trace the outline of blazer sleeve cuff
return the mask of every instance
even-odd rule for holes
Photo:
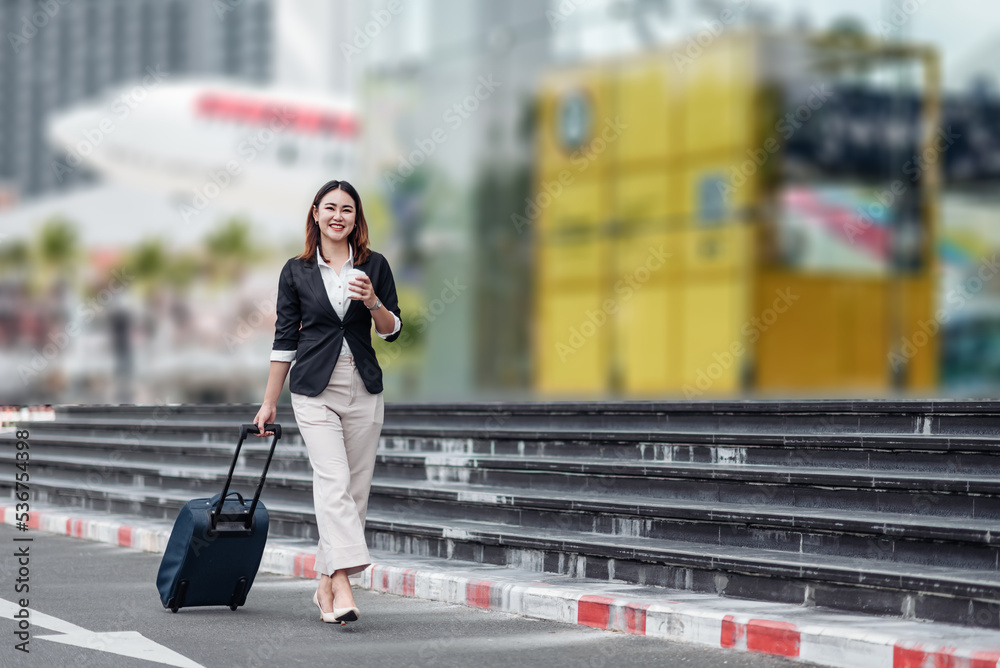
[[[294,361],[296,354],[296,350],[272,350],[270,361],[289,362]]]
[[[387,339],[388,337],[392,336],[400,331],[401,327],[401,320],[395,313],[391,313],[393,316],[395,323],[393,331],[389,333],[385,334],[379,333],[376,327],[375,329],[376,333],[383,339]]]

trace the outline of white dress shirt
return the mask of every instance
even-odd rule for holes
[[[341,268],[339,273],[331,266],[325,262],[320,251],[320,247],[317,247],[317,257],[318,265],[328,296],[333,307],[338,316],[343,319],[351,302],[349,283],[341,278],[349,270],[353,268],[353,248],[349,245],[349,256]],[[270,361],[292,362],[295,358],[296,351],[272,350]],[[378,335],[384,339],[399,331],[401,327],[401,322],[398,316],[390,312],[394,319],[396,325],[391,333],[383,334],[375,330]],[[345,336],[340,353],[341,356],[352,355]]]

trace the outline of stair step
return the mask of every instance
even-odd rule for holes
[[[793,506],[757,506],[700,500],[694,502],[621,494],[615,496],[575,491],[571,496],[542,489],[514,489],[504,486],[486,486],[455,482],[441,483],[429,481],[382,479],[373,480],[373,491],[397,496],[427,498],[498,506],[519,506],[654,517],[671,517],[752,524],[768,523],[790,528],[818,527],[829,530],[881,532],[900,537],[910,534],[936,539],[950,539],[989,544],[1000,544],[1000,520],[920,516],[909,513],[863,512],[852,511],[847,517],[828,509],[801,508]],[[226,473],[217,466],[201,466],[188,463],[179,466],[165,467],[158,464],[134,462],[110,464],[87,456],[51,458],[37,455],[33,464],[43,466],[61,466],[82,471],[92,471],[111,468],[139,475],[202,481],[222,484]],[[269,492],[288,487],[311,490],[314,481],[311,473],[270,469],[265,487]],[[235,483],[256,485],[260,471],[237,466],[233,478]]]
[[[396,429],[385,427],[382,432],[382,448],[384,452],[501,455],[512,457],[606,458],[615,462],[634,461],[731,464],[745,466],[793,466],[797,468],[834,468],[873,471],[955,472],[1000,473],[1000,446],[995,438],[976,437],[833,434],[797,435],[611,431],[604,432],[557,430],[544,431],[476,430],[441,428]],[[86,425],[52,422],[32,432],[32,439],[40,444],[110,449],[120,447],[135,451],[168,452],[172,446],[203,446],[214,444],[231,449],[237,432],[233,424],[200,424],[176,420],[157,429],[155,439],[147,432],[136,432],[134,424],[102,420]],[[294,422],[285,428],[279,452],[294,448],[305,450]],[[269,440],[251,437],[244,446],[265,449]],[[2,435],[0,441],[14,436]]]
[[[532,529],[465,520],[417,521],[409,514],[374,512],[368,517],[366,532],[373,549],[532,568],[534,570],[715,593],[732,597],[826,606],[875,614],[899,614],[906,609],[923,619],[955,619],[975,626],[997,626],[995,601],[1000,597],[1000,576],[996,572],[904,564],[810,554],[792,554],[779,551],[594,534],[550,529],[542,535]],[[95,485],[87,492],[134,507],[152,504],[172,515],[190,497],[181,490],[133,490],[128,493]],[[294,504],[273,501],[267,504],[276,535],[316,539],[310,503]],[[299,531],[281,531],[282,525],[293,524]]]
[[[1000,599],[1000,573],[920,565],[917,569],[911,565],[888,562],[873,563],[866,561],[862,570],[860,560],[824,555],[794,554],[773,550],[752,549],[623,536],[610,537],[599,534],[553,529],[540,536],[526,528],[482,521],[456,519],[445,522],[415,521],[410,514],[380,512],[367,517],[368,528],[467,541],[475,540],[497,545],[514,545],[536,549],[556,549],[568,553],[592,553],[599,556],[643,559],[658,551],[673,554],[678,564],[697,558],[705,558],[715,565],[754,570],[753,561],[760,561],[771,575],[812,573],[818,577],[824,574],[843,582],[867,583],[872,586],[903,586],[908,582],[923,578],[952,584],[942,584],[935,588],[940,593],[957,595],[962,587],[969,587],[977,595]],[[141,488],[126,490],[116,486],[93,484],[88,491],[110,498],[118,498],[130,501],[155,501],[159,507],[177,510],[192,498],[186,490]],[[272,501],[266,504],[272,516],[293,516],[300,519],[314,517],[312,504]]]
[[[835,485],[842,487],[900,489],[923,489],[931,486],[936,491],[955,493],[995,494],[1000,492],[1000,480],[992,476],[974,476],[963,473],[936,473],[932,477],[923,472],[861,471],[816,467],[807,469],[785,466],[741,465],[676,462],[652,462],[610,461],[599,459],[546,457],[514,458],[485,455],[410,455],[381,451],[378,456],[379,462],[420,468],[485,469],[584,475],[613,475],[619,477],[736,480],[743,482],[779,482],[788,484]]]
[[[484,523],[454,521],[443,527],[402,517],[377,516],[368,521],[369,544],[376,549],[529,568],[583,577],[603,578],[752,599],[830,607],[871,614],[898,615],[909,612],[919,618],[933,620],[954,619],[969,625],[996,627],[998,620],[996,600],[1000,589],[1000,577],[995,573],[888,563],[872,563],[866,560],[812,555],[797,555],[767,550],[694,545],[674,541],[615,538],[551,531],[543,536],[516,528],[496,528]]]
[[[402,510],[442,522],[483,520],[545,533],[553,527],[614,537],[671,538],[693,543],[769,549],[781,552],[847,556],[877,561],[936,565],[993,571],[998,570],[1000,523],[877,513],[840,514],[827,510],[813,510],[790,507],[749,507],[740,504],[674,503],[641,498],[575,494],[571,496],[527,490],[522,494],[501,488],[376,480],[372,485],[369,506],[372,513]],[[168,489],[189,498],[210,496],[220,490],[225,476],[213,467],[192,467],[160,472],[154,467],[135,466],[136,477],[126,485],[109,478],[87,477],[87,488],[104,490],[97,498],[113,497],[130,501],[150,496],[152,489]],[[298,472],[270,477],[263,497],[268,504],[289,504],[312,507],[312,477]],[[46,497],[65,503],[87,504],[92,495],[73,491],[81,479],[45,470],[44,483],[36,483],[36,488],[47,491]],[[234,489],[252,493],[257,484],[257,472],[234,473]],[[147,513],[165,517],[157,501]],[[79,471],[93,470],[81,461]]]
[[[987,476],[972,476],[965,474],[937,474],[932,477],[913,473],[871,473],[826,469],[797,470],[787,467],[740,466],[669,463],[607,463],[601,460],[543,458],[519,459],[491,456],[434,456],[379,453],[376,460],[383,468],[394,464],[408,468],[408,476],[380,475],[377,479],[427,480],[439,483],[474,483],[494,487],[570,490],[575,494],[586,493],[679,499],[692,492],[690,483],[698,483],[691,495],[702,501],[725,501],[728,491],[720,486],[705,486],[711,483],[733,483],[733,489],[748,492],[748,496],[774,505],[809,506],[802,497],[806,488],[827,491],[846,500],[848,490],[880,495],[878,509],[894,512],[886,502],[890,494],[897,492],[906,501],[902,512],[911,513],[949,500],[948,509],[961,500],[969,509],[968,518],[997,519],[1000,502],[1000,480]],[[42,450],[32,458],[36,465],[158,473],[200,469],[188,461],[181,465],[166,465],[156,462],[127,462],[83,455],[49,455]],[[276,458],[269,476],[291,475],[296,469],[283,467],[290,459]],[[240,460],[237,471],[255,473],[259,470],[246,460]],[[15,463],[14,452],[0,450],[0,462]],[[494,471],[501,473],[502,486],[491,480]],[[308,465],[308,461],[301,457],[297,460],[300,466]],[[221,475],[221,468],[216,465],[208,468]],[[745,497],[731,502],[746,503]]]
[[[431,426],[447,423],[456,425],[545,429],[560,428],[569,422],[586,429],[618,428],[626,424],[635,429],[671,429],[714,432],[744,431],[785,433],[848,432],[855,433],[1000,435],[1000,401],[937,399],[891,399],[849,400],[790,400],[654,401],[509,401],[446,403],[422,402],[400,402],[386,404],[385,426],[389,428]],[[159,406],[58,406],[59,418],[72,420],[127,416],[135,420],[171,421],[179,416],[192,416],[202,421],[250,422],[259,408],[259,404],[186,404]],[[282,404],[278,407],[279,422],[294,423],[290,405]]]
[[[1000,455],[1000,445],[994,435],[956,434],[915,434],[813,431],[809,433],[767,433],[748,431],[688,431],[667,426],[653,430],[638,429],[633,425],[611,429],[568,429],[565,425],[543,429],[528,429],[509,427],[438,425],[413,426],[385,424],[381,432],[383,438],[426,439],[451,439],[479,441],[527,441],[517,447],[530,448],[533,442],[556,441],[559,445],[570,446],[577,442],[582,446],[604,441],[615,446],[629,444],[648,445],[651,453],[655,452],[653,445],[708,445],[742,447],[759,446],[805,447],[831,449],[868,447],[877,449],[940,452],[978,452]],[[174,418],[153,424],[146,420],[118,418],[73,418],[75,419],[29,423],[34,437],[49,434],[79,432],[83,430],[110,432],[126,430],[134,437],[152,432],[205,435],[223,434],[234,441],[241,423],[226,420],[204,421]],[[286,440],[285,432],[298,437],[297,427],[293,421],[283,424],[282,443]]]
[[[400,438],[383,436],[380,452],[384,455],[436,455],[485,459],[490,457],[513,461],[521,460],[586,461],[611,467],[626,467],[635,464],[720,464],[765,469],[788,466],[800,469],[856,470],[873,474],[900,470],[877,458],[895,448],[899,450],[891,457],[919,458],[922,463],[906,465],[912,473],[921,475],[940,469],[930,461],[944,453],[950,456],[942,473],[976,472],[981,474],[1000,469],[1000,447],[995,440],[983,438],[951,439],[920,437],[908,438],[882,438],[876,443],[867,438],[825,437],[816,440],[813,446],[829,451],[824,453],[805,452],[796,438],[781,444],[782,456],[754,457],[754,446],[733,444],[700,450],[691,445],[667,445],[643,440],[627,444],[609,444],[603,441],[572,443],[560,440],[533,443],[517,440],[486,440],[443,438],[427,440],[415,437]],[[216,439],[190,439],[191,432],[203,436],[214,430],[209,428],[177,427],[182,438],[144,438],[140,440],[109,435],[83,435],[70,430],[64,434],[32,434],[31,442],[41,446],[138,452],[156,452],[178,456],[188,450],[204,453],[232,453],[234,437],[230,426],[214,429]],[[305,449],[294,428],[287,428],[277,451],[278,456],[289,453],[304,454]],[[267,452],[271,440],[254,437],[243,442],[247,454]],[[0,442],[14,440],[13,434],[0,434]]]

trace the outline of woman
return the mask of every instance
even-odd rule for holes
[[[355,621],[359,615],[347,576],[361,571],[371,562],[363,531],[376,451],[383,421],[382,373],[371,345],[370,331],[373,320],[378,335],[390,342],[398,338],[402,323],[392,273],[384,256],[368,248],[368,231],[359,194],[349,182],[332,180],[320,187],[307,216],[305,251],[286,262],[279,276],[276,329],[265,397],[254,421],[264,438],[263,427],[276,419],[278,398],[290,367],[289,385],[293,412],[313,470],[313,494],[319,539],[315,568],[321,579],[313,599],[325,623]]]

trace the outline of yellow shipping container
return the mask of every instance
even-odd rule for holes
[[[542,291],[537,302],[536,319],[536,348],[535,385],[542,393],[573,394],[599,394],[607,390],[607,379],[604,374],[595,373],[594,369],[608,369],[608,361],[610,327],[606,324],[599,326],[589,314],[602,313],[603,291],[596,283],[575,288],[552,288]]]
[[[545,394],[603,394],[712,396],[747,390],[890,389],[898,376],[906,387],[927,388],[935,382],[937,342],[925,333],[933,309],[934,263],[931,254],[918,275],[894,278],[878,274],[822,273],[781,268],[772,252],[763,257],[760,249],[773,247],[782,148],[774,136],[777,117],[775,80],[764,83],[760,36],[726,33],[693,57],[682,48],[553,73],[542,86],[538,181],[533,197],[538,209],[534,351],[537,389]],[[924,183],[928,249],[933,248],[936,179]],[[936,68],[931,52],[916,50],[917,54]]]

